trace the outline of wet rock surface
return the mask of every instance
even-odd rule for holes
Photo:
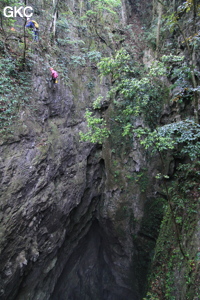
[[[157,234],[156,229],[160,222],[158,213],[153,221],[148,222],[148,208],[155,201],[151,183],[145,181],[149,174],[154,174],[150,167],[148,175],[144,168],[147,164],[146,158],[134,141],[130,141],[131,147],[125,149],[120,145],[114,154],[112,141],[103,146],[80,142],[79,131],[86,128],[84,117],[85,108],[91,105],[90,92],[84,87],[91,79],[91,74],[81,71],[73,70],[69,76],[71,81],[69,86],[63,85],[60,79],[58,86],[53,91],[47,79],[46,66],[39,58],[40,54],[36,53],[33,71],[33,94],[29,104],[22,109],[19,121],[11,134],[0,143],[0,173],[1,177],[0,204],[0,299],[5,300],[80,300],[123,300],[128,299],[139,300],[144,292],[148,265]],[[104,94],[106,88],[95,81],[97,88],[93,94]]]
[[[82,105],[78,105],[70,90],[60,85],[59,91],[53,92],[47,88],[46,93],[39,93],[35,117],[30,119],[26,110],[23,115],[23,127],[26,129],[21,136],[18,131],[1,145],[1,153],[0,168],[1,172],[0,229],[0,291],[1,299],[14,300],[31,299],[35,300],[80,299],[119,300],[131,298],[138,300],[144,285],[138,281],[137,266],[141,248],[146,252],[146,264],[148,264],[148,250],[143,249],[147,239],[143,237],[139,250],[136,245],[135,237],[140,230],[146,196],[136,185],[127,183],[124,176],[125,168],[132,172],[138,172],[145,161],[135,145],[126,158],[114,157],[121,163],[120,178],[116,178],[112,164],[112,151],[102,150],[102,146],[80,142],[79,132],[85,125],[83,118]]]

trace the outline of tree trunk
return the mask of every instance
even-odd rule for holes
[[[163,5],[159,2],[157,2],[157,6],[158,18],[157,29],[156,44],[156,57],[158,57],[159,48],[160,44],[160,34],[161,22],[163,9]]]
[[[55,40],[56,28],[57,16],[58,10],[58,6],[59,0],[57,0],[57,3],[56,0],[53,0],[53,9],[52,18],[52,22],[50,26],[50,30],[52,33],[52,38],[53,42]]]
[[[175,7],[176,9],[175,3],[176,5],[176,0],[173,0],[173,12],[175,12]]]
[[[196,79],[195,77],[194,70],[194,66],[196,66],[196,54],[195,49],[193,46],[192,53],[192,66],[193,70],[192,75],[193,85],[196,90],[198,84]],[[193,34],[196,34],[197,32],[196,20],[197,12],[197,0],[193,0]],[[198,113],[199,97],[200,97],[199,92],[195,90],[194,92],[195,108],[195,118],[198,123],[199,123]]]
[[[24,43],[23,54],[22,63],[23,65],[23,69],[25,69],[26,65],[26,51],[27,47],[26,34],[26,23],[27,19],[25,18],[24,17],[24,21],[23,34]],[[27,3],[27,2],[28,1],[24,0],[24,4],[26,7]]]
[[[153,0],[153,4],[152,15],[152,22],[155,18],[156,10],[156,0]]]

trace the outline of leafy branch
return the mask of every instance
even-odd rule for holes
[[[186,120],[175,123],[169,124],[152,131],[147,128],[139,128],[134,130],[134,132],[140,140],[141,145],[143,145],[145,149],[151,149],[153,153],[157,152],[160,158],[162,170],[165,170],[165,157],[164,153],[167,151],[174,151],[174,155],[180,158],[188,157],[191,161],[198,160],[200,153],[200,125],[191,120]],[[176,214],[174,210],[173,203],[173,197],[171,196],[171,192],[174,189],[169,189],[167,182],[169,176],[165,174],[160,174],[156,177],[163,180],[165,194],[170,210],[174,227],[177,242],[180,250],[185,260],[189,260],[188,259],[186,252],[181,241],[181,235],[178,224]]]

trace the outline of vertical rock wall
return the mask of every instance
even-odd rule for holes
[[[79,242],[88,232],[92,223],[96,208],[101,197],[104,179],[104,164],[101,153],[101,149],[95,146],[79,142],[78,132],[82,126],[81,117],[78,110],[73,115],[73,97],[70,92],[60,84],[58,90],[52,91],[44,83],[42,91],[42,83],[38,75],[34,80],[34,84],[39,85],[38,93],[34,95],[37,101],[34,114],[28,116],[28,108],[23,114],[23,132],[16,131],[11,138],[1,145],[1,217],[1,249],[0,261],[1,269],[1,299],[48,299],[56,281],[65,263]],[[55,272],[50,276],[54,269],[58,269],[55,276]],[[66,253],[62,254],[61,247]]]
[[[150,218],[149,212],[155,204],[156,199],[153,194],[152,183],[147,181],[152,171],[147,156],[141,152],[137,142],[130,140],[121,143],[117,134],[102,146],[79,142],[79,130],[85,130],[84,110],[90,105],[91,96],[86,86],[92,75],[97,77],[96,71],[86,68],[70,69],[69,83],[66,87],[61,78],[57,88],[53,90],[47,79],[49,62],[42,58],[42,51],[36,47],[34,51],[33,89],[29,105],[21,109],[20,116],[12,135],[2,140],[0,160],[1,186],[0,210],[0,296],[2,300],[19,300],[96,299],[107,300],[140,299],[145,287],[147,269],[151,252],[155,244],[157,233],[157,226],[160,221],[159,209],[155,213],[154,221]],[[106,88],[95,78],[96,89],[94,99],[100,88],[104,93]],[[112,115],[112,107],[106,112],[108,117]],[[56,59],[51,56],[51,63]]]

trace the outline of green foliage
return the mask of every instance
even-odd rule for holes
[[[160,299],[152,294],[153,293],[148,292],[145,298],[142,299],[145,300],[160,300]]]
[[[18,1],[14,0],[4,0],[0,1],[0,9],[1,27],[2,27],[0,33],[1,34],[5,35],[9,33],[10,29],[11,26],[12,28],[15,24],[17,19],[9,17],[10,18],[8,18],[3,15],[3,9],[7,6],[12,6],[10,7],[17,6],[21,6]]]
[[[166,71],[164,63],[156,61],[153,63],[147,72],[143,73],[140,70],[141,66],[138,65],[127,51],[123,48],[116,52],[115,57],[110,57],[102,58],[98,65],[101,77],[110,75],[113,83],[105,99],[114,98],[114,103],[118,112],[118,116],[115,117],[115,121],[120,122],[123,128],[123,136],[131,134],[131,131],[133,127],[133,121],[137,116],[143,115],[147,124],[153,129],[156,125],[160,115],[163,103],[165,99],[164,95],[166,87],[164,85],[160,77],[165,75]],[[96,109],[101,107],[102,95],[94,101],[93,107]],[[98,127],[96,127],[97,131]]]
[[[173,101],[179,101],[180,104],[184,99],[189,99],[192,101],[193,94],[195,91],[199,91],[200,87],[194,88],[193,84],[192,83],[192,77],[194,73],[198,78],[198,73],[196,69],[193,74],[192,70],[191,72],[191,68],[188,64],[185,57],[183,56],[168,55],[164,55],[161,59],[163,61],[166,66],[167,74],[169,79],[174,83],[170,85],[170,90],[172,91],[176,89],[177,87],[177,91],[174,95]]]
[[[147,128],[139,128],[134,131],[145,149],[151,149],[152,153],[158,152],[161,160],[162,169],[165,170],[165,154],[170,150],[173,156],[184,161],[188,161],[188,163],[179,164],[174,175],[173,181],[169,181],[170,177],[164,173],[160,173],[155,177],[162,182],[163,192],[167,201],[166,212],[164,220],[168,219],[167,226],[172,229],[167,238],[168,240],[170,235],[170,241],[167,241],[170,245],[167,251],[174,249],[174,255],[169,254],[169,258],[162,262],[164,264],[167,271],[162,277],[165,283],[161,282],[156,275],[154,281],[152,278],[151,287],[153,291],[162,291],[162,299],[169,300],[174,299],[174,280],[172,280],[175,273],[174,265],[177,265],[178,261],[182,261],[187,266],[188,262],[188,258],[185,239],[189,238],[193,232],[195,227],[194,225],[197,221],[198,202],[199,192],[199,165],[198,161],[200,154],[200,125],[191,120],[186,120],[161,126],[152,131]],[[196,284],[191,279],[190,274],[186,267],[185,275],[191,284]],[[155,261],[159,260],[161,250],[157,250],[158,253]],[[166,237],[160,237],[165,243],[166,243]],[[157,293],[152,291],[152,295],[156,297]],[[162,256],[166,250],[162,247]],[[166,248],[166,244],[161,246]],[[159,244],[156,245],[158,249]]]
[[[198,255],[198,250],[193,246],[194,232],[199,220],[198,209],[199,211],[199,195],[200,197],[199,185],[200,163],[197,161],[191,163],[179,165],[175,177],[177,178],[170,185],[169,192],[173,211],[175,218],[176,225],[179,230],[180,234],[181,243],[185,245],[186,255],[187,259],[183,259],[181,252],[174,234],[174,226],[170,209],[167,207],[161,227],[160,235],[158,239],[155,254],[153,265],[153,269],[150,288],[150,294],[154,297],[158,296],[161,299],[168,300],[175,299],[175,287],[184,286],[185,294],[184,299],[198,299],[199,294],[198,275],[198,265],[199,263],[197,259]],[[177,270],[179,270],[179,273],[177,277]]]
[[[8,58],[6,59],[1,59],[0,62],[0,68],[1,76],[0,83],[1,87],[0,96],[0,107],[1,115],[0,120],[1,118],[0,127],[1,125],[1,130],[4,129],[11,124],[11,122],[14,116],[14,111],[16,107],[17,102],[14,96],[15,94],[15,86],[13,86],[12,81],[14,81],[15,80],[11,78],[11,74],[12,75],[16,76],[15,71],[15,66],[13,60],[12,60]]]
[[[102,103],[103,97],[101,94],[100,97],[99,95],[93,103],[93,108],[95,109],[99,109],[100,108]]]
[[[169,13],[165,15],[165,19],[167,20],[167,24],[168,28],[172,31],[177,27],[179,27],[180,30],[180,20],[182,16],[184,16],[183,17],[191,12],[194,5],[194,1],[192,0],[189,0],[185,1],[177,7],[177,10],[170,13],[170,7],[168,12]],[[198,7],[197,8],[198,10]]]
[[[90,63],[96,63],[100,60],[101,56],[101,53],[97,51],[90,51],[85,54],[83,53],[80,55],[73,55],[70,57],[69,64],[70,64],[77,67],[78,66],[86,66],[86,64],[89,60]]]
[[[99,59],[100,61],[102,55],[101,52],[93,50],[93,51],[86,52],[88,53],[86,55],[89,60],[89,61],[94,62],[99,62]]]
[[[30,73],[26,72],[19,71],[19,62],[16,61],[10,58],[0,58],[0,70],[1,76],[0,83],[1,87],[0,94],[0,110],[1,114],[0,119],[1,119],[0,126],[0,132],[5,133],[9,128],[12,125],[13,121],[17,116],[17,112],[19,108],[19,105],[24,103],[28,100],[29,94],[31,90],[30,83]]]
[[[176,270],[178,263],[181,271],[176,286],[182,284],[189,287],[186,291],[186,299],[193,299],[194,295],[198,295],[198,291],[195,291],[196,281],[195,271],[197,267],[197,263],[192,260],[192,269],[189,257],[194,257],[194,255],[187,245],[190,245],[190,239],[193,234],[198,222],[198,212],[200,191],[199,186],[200,165],[198,161],[200,154],[200,125],[191,120],[185,120],[160,127],[153,131],[147,129],[139,128],[135,130],[137,135],[144,147],[160,154],[162,169],[165,169],[165,153],[170,150],[174,157],[181,159],[183,163],[179,163],[173,176],[173,180],[166,174],[159,174],[155,177],[163,182],[163,192],[167,201],[166,211],[156,248],[155,263],[153,267],[154,272],[151,279],[151,285],[149,295],[153,299],[157,297],[167,300],[175,299],[175,283]],[[184,163],[185,160],[189,163]]]
[[[89,0],[87,3],[87,9],[85,13],[81,16],[80,20],[85,24],[87,25],[87,28],[91,35],[98,37],[98,39],[105,40],[109,40],[109,34],[110,30],[107,26],[110,21],[113,25],[114,24],[119,21],[118,12],[121,5],[121,0]],[[106,33],[106,38],[101,37],[102,33]],[[82,10],[81,9],[81,13],[82,15]]]
[[[108,94],[111,97],[115,97],[114,103],[121,109],[121,113],[126,119],[124,126],[124,135],[128,134],[131,127],[130,118],[138,116],[142,114],[149,126],[153,128],[156,124],[160,115],[161,110],[167,89],[161,79],[166,73],[166,68],[163,62],[155,61],[145,73],[144,67],[138,65],[126,50],[123,48],[116,53],[115,57],[107,58],[102,59],[98,66],[102,75],[101,76],[109,75],[110,74],[112,78],[113,84]]]
[[[85,66],[86,62],[85,59],[85,55],[81,55],[77,56],[78,55],[72,55],[70,58],[70,59],[69,63],[77,67],[78,66]]]
[[[185,100],[193,101],[195,108],[195,117],[198,122],[198,100],[200,89],[198,85],[199,79],[199,73],[196,67],[196,62],[198,59],[198,51],[200,47],[200,39],[198,29],[198,24],[200,20],[200,6],[198,5],[198,1],[189,0],[187,1],[175,1],[173,5],[168,5],[170,2],[162,1],[161,0],[163,12],[161,23],[161,28],[158,28],[158,24],[155,24],[157,18],[154,18],[153,26],[151,27],[149,36],[151,42],[159,39],[159,46],[156,44],[157,57],[161,57],[164,53],[166,61],[168,73],[168,78],[171,82],[171,89],[174,101],[182,102]],[[177,55],[171,55],[181,51],[185,56],[183,60],[181,55],[179,59]],[[173,53],[169,55],[165,54]]]
[[[70,32],[69,25],[69,24],[66,18],[66,14],[62,14],[60,18],[58,20],[56,26],[57,24],[58,30],[64,30],[66,32]]]
[[[160,127],[153,131],[147,128],[139,128],[134,130],[134,131],[139,139],[141,144],[147,149],[151,149],[152,153],[158,152],[161,156],[163,152],[165,152],[170,150],[174,152],[174,156],[182,159],[188,157],[192,162],[198,159],[200,155],[200,125],[191,120],[182,121],[165,125],[165,126]],[[168,179],[168,176],[164,174],[157,174],[157,179],[163,178]]]
[[[89,17],[98,16],[102,15],[103,12],[107,12],[113,14],[117,13],[113,10],[116,8],[120,6],[121,4],[121,0],[89,0],[88,6],[92,8],[90,9],[88,9],[85,17]]]
[[[166,63],[174,63],[181,62],[181,64],[184,60],[185,58],[184,56],[180,56],[169,54],[171,55],[163,55],[161,58],[162,61]]]
[[[92,113],[88,110],[87,110],[85,115],[86,119],[89,129],[87,133],[80,132],[80,136],[82,141],[89,141],[93,143],[101,143],[109,136],[110,132],[107,127],[106,124],[106,122],[101,118],[94,117]]]
[[[101,62],[99,62],[98,67],[101,73],[101,77],[107,75],[111,74],[114,80],[123,78],[127,73],[130,74],[131,72],[135,73],[135,71],[133,69],[134,64],[132,62],[132,58],[125,49],[124,50],[123,48],[116,52],[116,53],[114,57],[108,57],[102,58]]]
[[[141,192],[145,192],[148,186],[149,180],[147,176],[147,169],[146,171],[145,169],[141,171],[136,173],[137,174],[134,174],[135,183],[136,182],[139,184]]]
[[[200,125],[195,122],[191,120],[184,120],[186,121],[182,121],[165,125],[165,126],[159,128],[158,133],[161,137],[166,138],[170,137],[172,141],[168,144],[173,144],[173,143],[180,146],[180,150],[178,152],[179,157],[189,156],[190,160],[194,160],[198,158],[200,154]]]

